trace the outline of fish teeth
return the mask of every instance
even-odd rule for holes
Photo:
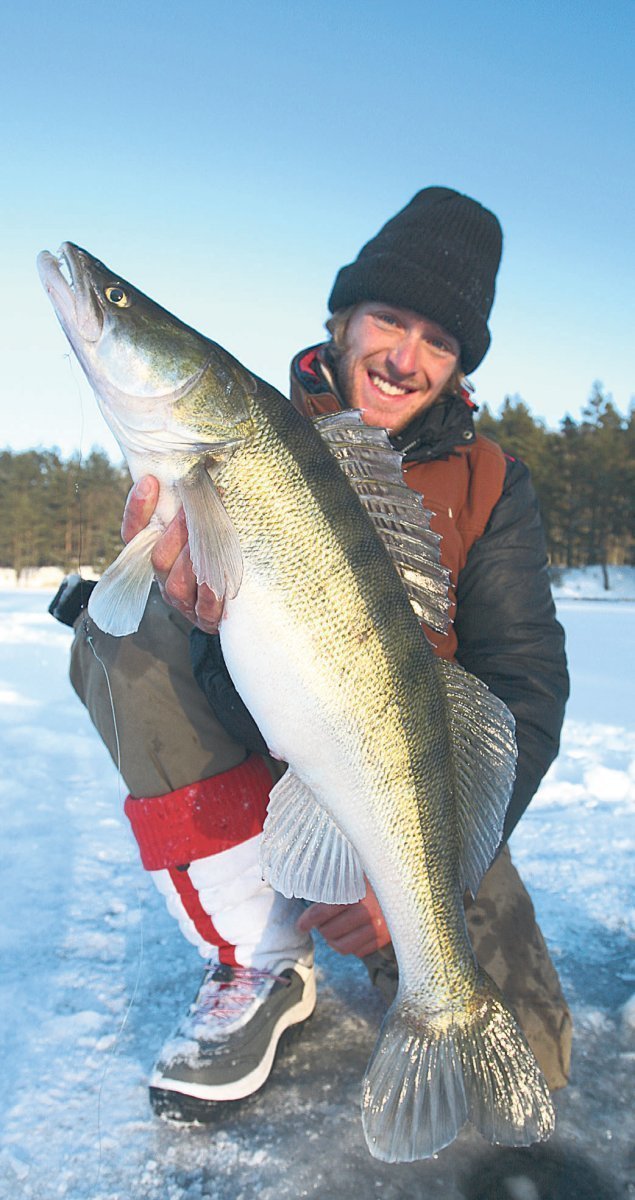
[[[60,273],[72,291],[73,289],[74,291],[72,274],[67,257],[63,250],[61,250],[57,257]]]

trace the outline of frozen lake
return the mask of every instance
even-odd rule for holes
[[[183,942],[142,870],[122,812],[123,788],[65,677],[70,634],[45,614],[49,595],[0,590],[0,801],[2,812],[1,1035],[4,1086],[0,1099],[0,1197],[40,1200],[270,1200],[438,1197],[442,1200],[536,1200],[536,1196],[596,1200],[633,1196],[635,1013],[622,1007],[635,992],[632,950],[635,909],[632,879],[635,737],[631,682],[635,671],[635,603],[562,601],[558,612],[567,630],[573,689],[561,755],[512,841],[512,852],[531,893],[575,1015],[573,1081],[557,1098],[558,1132],[551,1143],[535,1152],[496,1151],[467,1129],[451,1147],[429,1162],[390,1166],[370,1158],[361,1131],[358,1089],[383,1011],[362,967],[319,946],[319,1002],[316,1014],[299,1038],[282,1050],[269,1086],[220,1128],[182,1130],[158,1122],[149,1111],[145,1082],[156,1051],[197,986],[200,970],[198,954]],[[549,1177],[551,1191],[538,1192],[525,1173]],[[502,1177],[513,1178],[512,1190],[502,1191]]]
[[[574,670],[572,691],[567,710],[567,719],[586,721],[594,717],[603,723],[623,726],[626,722],[634,726],[635,698],[633,672],[635,668],[635,602],[571,601],[560,600],[557,605],[558,616],[566,631],[568,656]]]

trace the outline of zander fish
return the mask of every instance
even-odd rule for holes
[[[419,621],[443,628],[447,581],[421,500],[402,483],[400,463],[383,431],[364,427],[357,414],[337,414],[313,425],[299,416],[286,399],[219,347],[182,323],[83,250],[67,242],[58,259],[45,251],[37,260],[44,286],[135,477],[152,472],[161,482],[160,502],[153,522],[126,547],[92,593],[89,612],[101,629],[119,636],[139,625],[152,579],[151,550],[164,525],[183,504],[196,577],[226,599],[219,636],[233,680],[274,754],[290,765],[272,791],[263,841],[265,877],[282,893],[330,903],[351,903],[365,895],[365,875],[373,886],[390,929],[399,965],[399,991],[383,1023],[363,1084],[362,1121],[371,1153],[389,1162],[428,1157],[453,1140],[467,1119],[494,1143],[526,1144],[549,1136],[555,1119],[546,1083],[500,992],[474,959],[465,924],[463,897],[466,887],[474,894],[498,847],[515,767],[513,720],[503,704],[458,666],[434,658]]]

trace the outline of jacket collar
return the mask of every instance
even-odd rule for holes
[[[400,433],[390,438],[391,443],[403,456],[404,464],[429,461],[445,457],[471,446],[476,440],[473,417],[478,407],[459,396],[450,396],[442,399],[419,415]],[[337,382],[324,353],[325,345],[315,345],[295,356],[291,365],[291,401],[298,411],[310,418],[335,412],[346,407],[337,387]]]

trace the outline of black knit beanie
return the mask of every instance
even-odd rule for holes
[[[487,322],[494,300],[496,276],[502,251],[502,230],[494,214],[469,197],[447,188],[430,187],[421,191],[362,248],[356,260],[339,271],[329,301],[330,312],[366,301],[377,301],[412,310],[440,325],[458,340],[461,350],[461,367],[468,375],[481,363],[491,342]]]

